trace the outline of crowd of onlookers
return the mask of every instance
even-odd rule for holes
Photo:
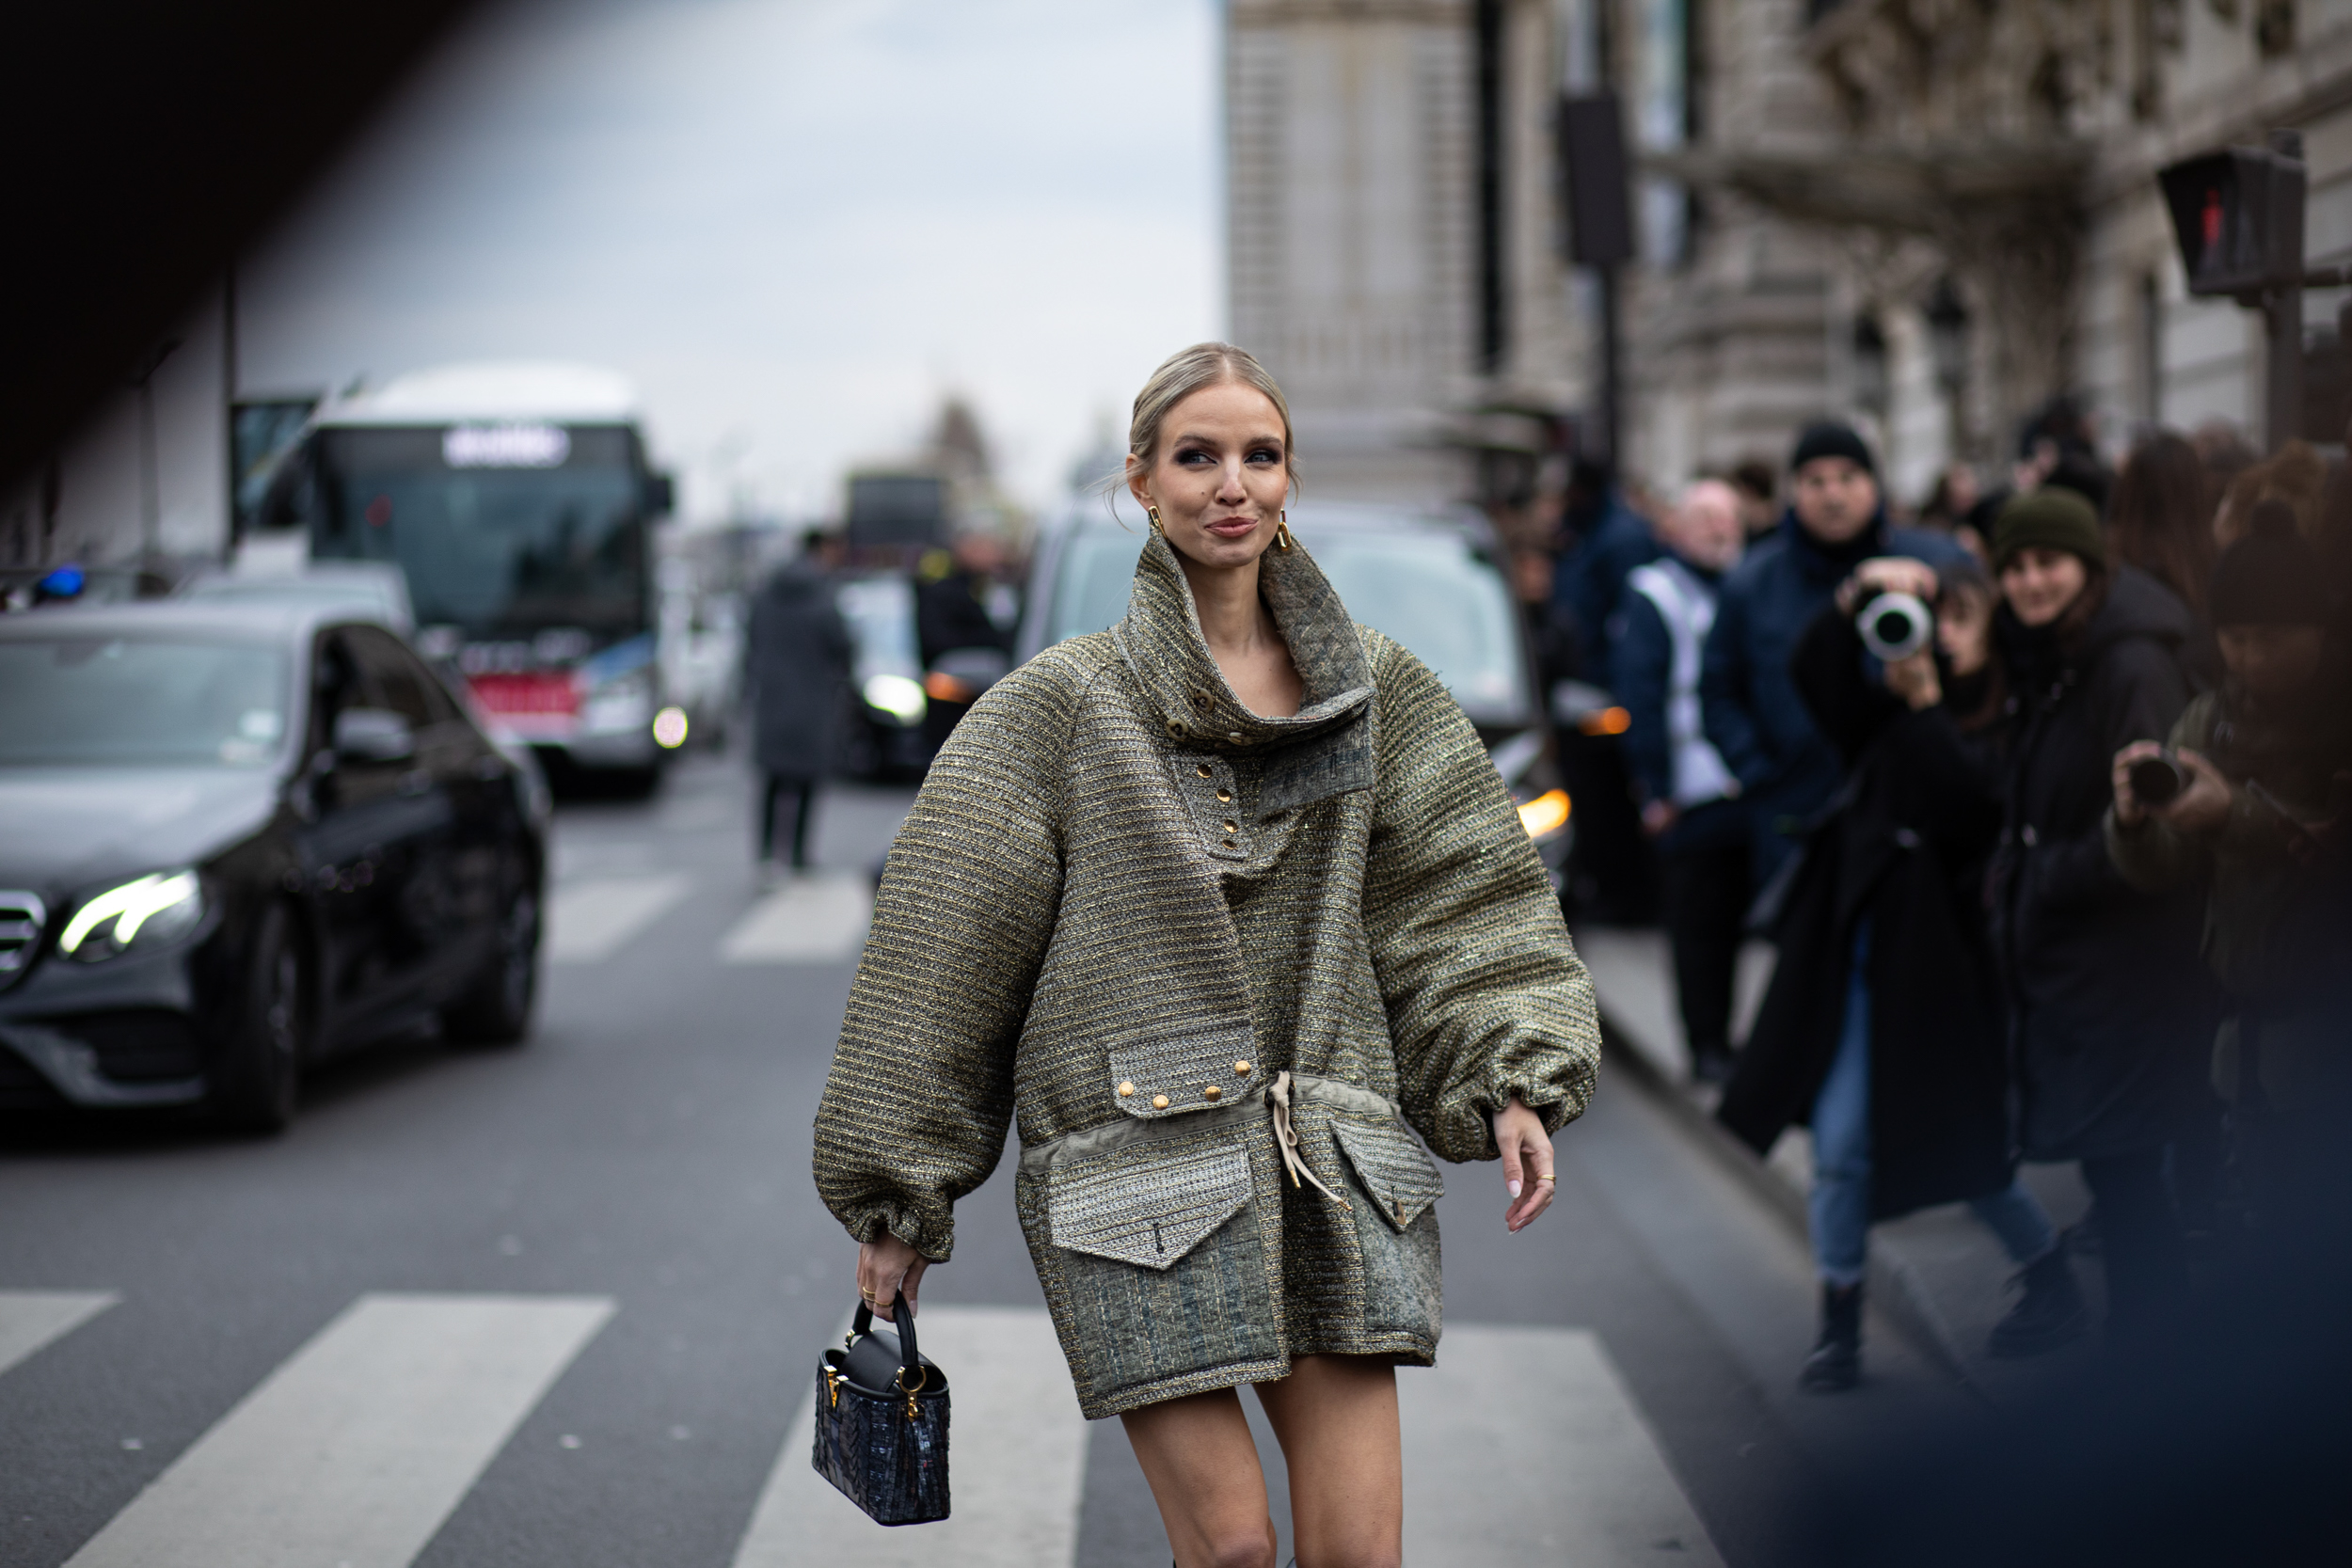
[[[1841,1390],[1857,1382],[1869,1226],[1931,1204],[1965,1202],[2016,1263],[2017,1294],[1989,1346],[1996,1356],[2031,1356],[2082,1336],[2091,1324],[2076,1259],[2100,1260],[2110,1345],[2164,1344],[2240,1235],[2281,1228],[2339,1174],[2332,1126],[2352,1072],[2352,884],[2344,842],[2352,788],[2352,472],[2301,442],[2264,458],[2228,430],[2146,434],[2111,467],[2081,417],[2061,402],[2031,420],[1997,488],[1958,466],[1903,519],[1860,435],[1831,421],[1805,428],[1779,470],[1756,462],[1695,483],[1662,505],[1590,482],[1575,503],[1544,621],[1548,663],[1608,689],[1629,716],[1624,754],[1641,830],[1653,847],[1681,1015],[1697,1077],[1721,1085],[1720,1121],[1762,1153],[1792,1124],[1811,1130],[1810,1233],[1822,1289],[1820,1337],[1802,1368],[1807,1387]],[[2077,1163],[2093,1206],[2063,1235],[2017,1175],[2020,1161]],[[1733,974],[1741,942],[1759,935],[1777,946],[1772,980],[1745,1041],[1733,1048]]]

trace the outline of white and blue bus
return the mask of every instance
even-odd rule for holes
[[[421,650],[453,664],[495,729],[572,768],[618,774],[651,788],[664,758],[685,739],[685,717],[663,691],[652,522],[672,508],[671,482],[648,465],[637,397],[628,379],[609,371],[567,365],[481,363],[421,371],[323,404],[275,481],[262,517],[263,532],[298,530],[310,560],[396,562],[406,580]]]

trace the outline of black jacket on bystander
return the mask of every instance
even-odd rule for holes
[[[2133,890],[2109,861],[2102,825],[2112,798],[2111,759],[2128,741],[2164,738],[2190,696],[2181,661],[2194,626],[2181,600],[2145,573],[2120,565],[2107,578],[2096,607],[2038,632],[2022,626],[2004,609],[1995,619],[2012,694],[2003,835],[1993,864],[1994,932],[2014,1022],[2025,1156],[2048,1161],[2098,1158],[2161,1147],[2174,1135],[2217,1023],[2217,994],[2198,951],[2202,890],[2185,887],[2154,896]]]
[[[1856,927],[1870,919],[1872,1213],[1875,1219],[1999,1191],[2012,1177],[2001,1021],[1984,918],[1982,876],[2001,821],[1986,736],[1964,734],[1946,705],[1915,712],[1872,677],[1852,622],[1831,606],[1811,621],[1793,651],[1789,674],[1815,722],[1842,756],[1847,778],[1832,814],[1812,830],[1781,913],[1774,976],[1717,1115],[1761,1155],[1788,1125],[1805,1122],[1838,1047]]]

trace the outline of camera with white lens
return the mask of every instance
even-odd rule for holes
[[[1919,598],[1910,594],[1889,592],[1878,594],[1864,605],[1856,617],[1856,628],[1867,649],[1882,662],[1894,662],[1910,657],[1929,645],[1936,628],[1932,610]]]

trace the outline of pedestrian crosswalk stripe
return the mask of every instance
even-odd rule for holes
[[[734,1563],[734,1568],[797,1568],[852,1563],[861,1568],[1066,1568],[1074,1560],[1087,1432],[1048,1314],[1041,1309],[942,1306],[921,1312],[920,1348],[951,1377],[950,1465],[951,1518],[939,1524],[896,1529],[878,1527],[811,1467],[815,1386],[803,1396]]]
[[[1683,1568],[1721,1568],[1722,1560],[1596,1336],[1584,1330],[1463,1325],[1445,1329],[1436,1370],[1398,1372],[1406,1477],[1406,1562],[1479,1564],[1484,1568],[1551,1568],[1564,1562],[1592,1568],[1672,1561]]]
[[[872,915],[872,890],[866,879],[847,875],[793,878],[753,907],[727,935],[721,949],[725,961],[736,964],[814,962],[839,962],[854,957],[862,948]]]
[[[110,1291],[0,1291],[0,1374],[4,1372],[116,1303],[118,1294]]]
[[[405,1568],[423,1547],[516,1428],[613,1310],[605,1299],[489,1295],[374,1294],[363,1296],[273,1373],[69,1560],[71,1568]]]
[[[585,879],[558,887],[551,897],[548,924],[547,953],[551,961],[572,963],[601,962],[687,895],[691,881],[681,874]]]

